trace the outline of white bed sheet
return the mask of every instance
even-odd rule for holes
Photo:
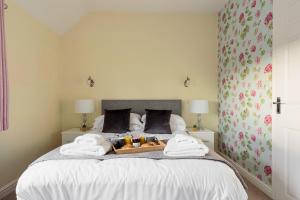
[[[156,160],[135,158],[129,159],[115,159],[102,161],[94,160],[55,160],[38,163],[30,167],[23,173],[18,182],[16,191],[18,200],[247,200],[247,195],[242,185],[232,169],[223,163],[206,160]]]

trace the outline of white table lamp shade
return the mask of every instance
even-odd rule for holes
[[[82,113],[86,114],[89,113],[93,113],[95,110],[95,104],[94,100],[90,100],[86,99],[87,100],[77,100],[75,103],[75,112],[78,113]]]
[[[192,100],[191,104],[190,105],[190,112],[193,113],[204,114],[209,112],[209,110],[208,101],[206,100]]]

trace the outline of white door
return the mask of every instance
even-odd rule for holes
[[[283,104],[274,104],[273,109],[273,131],[272,135],[273,145],[273,187],[274,199],[279,200],[300,200],[300,0],[274,0],[274,40],[273,63],[273,99],[276,103],[278,96]],[[282,110],[276,110],[280,108]]]

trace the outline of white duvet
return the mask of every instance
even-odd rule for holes
[[[224,163],[207,160],[157,160],[137,158],[128,158],[124,159],[116,159],[100,161],[98,160],[54,160],[37,163],[30,167],[23,173],[18,182],[16,191],[18,200],[243,200],[247,199],[247,195],[242,185],[232,169]],[[173,135],[161,135],[154,135],[160,139],[169,139]],[[109,134],[105,133],[104,135],[107,139],[115,137],[115,134]]]
[[[16,191],[18,200],[243,200],[247,199],[247,195],[242,185],[232,169],[225,164],[219,162],[207,160],[156,160],[136,158],[126,159],[115,159],[102,161],[94,160],[55,160],[37,163],[30,167],[23,173],[18,182]]]

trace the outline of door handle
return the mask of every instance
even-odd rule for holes
[[[273,102],[273,104],[277,106],[276,109],[277,114],[281,114],[281,104],[286,104],[281,102],[281,97],[277,97],[276,102]]]

